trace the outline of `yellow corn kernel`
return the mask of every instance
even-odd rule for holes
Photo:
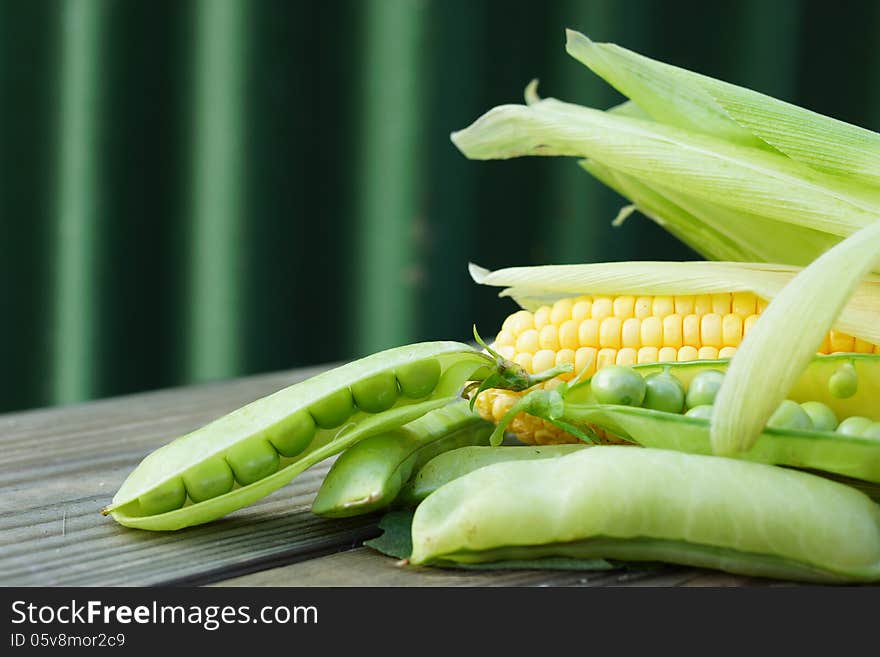
[[[829,339],[830,341],[831,353],[838,352],[852,352],[854,348],[854,337],[848,334],[839,331],[831,330]]]
[[[562,324],[559,329],[559,333],[558,337],[560,346],[564,349],[576,349],[580,346],[578,335],[579,322],[573,319],[570,319]]]
[[[712,346],[702,346],[698,351],[698,360],[713,360],[719,358],[719,351],[716,347]]]
[[[663,345],[667,347],[673,347],[677,349],[683,345],[682,334],[683,325],[682,324],[682,316],[676,313],[673,313],[663,318]]]
[[[818,351],[819,353],[824,354],[829,354],[831,351],[830,337],[830,333],[826,333],[823,339],[823,341]]]
[[[662,332],[662,322],[657,316],[651,316],[642,320],[640,328],[642,343],[645,346],[650,346],[659,348],[663,346],[662,341],[663,337]]]
[[[661,319],[674,312],[674,301],[672,296],[659,295],[654,297],[652,307],[653,315]]]
[[[627,347],[618,350],[615,362],[615,364],[620,365],[629,366],[637,363],[637,350],[633,348]]]
[[[556,359],[556,351],[549,349],[541,349],[536,352],[532,358],[532,367],[534,372],[537,373],[545,371],[554,367]]]
[[[516,349],[514,345],[501,345],[494,349],[503,357],[508,360],[512,360],[516,353]]]
[[[743,327],[743,336],[747,335],[759,318],[759,314],[754,314],[749,316],[744,320]]]
[[[622,319],[630,318],[634,316],[634,311],[635,297],[629,296],[619,296],[614,298],[613,303],[613,315]]]
[[[721,348],[718,352],[718,358],[732,358],[736,351],[736,347],[732,346],[726,346]]]
[[[756,313],[756,306],[757,298],[753,293],[747,292],[737,292],[733,294],[731,311],[735,314],[739,315],[743,319]]]
[[[551,310],[549,306],[542,306],[535,311],[534,318],[534,328],[539,330],[550,323],[550,314]]]
[[[509,331],[515,336],[519,336],[523,332],[534,327],[534,316],[529,312],[525,310],[521,310],[509,316],[502,325],[502,329]]]
[[[599,337],[599,346],[616,349],[620,349],[622,320],[618,317],[607,317],[601,321]]]
[[[700,316],[712,312],[712,303],[711,296],[707,294],[695,295],[694,314]]]
[[[702,316],[700,323],[700,329],[701,345],[715,347],[717,348],[722,346],[722,336],[721,327],[722,319],[720,314],[713,313]]]
[[[496,422],[500,421],[506,414],[514,404],[517,398],[513,395],[501,394],[496,396],[492,403],[492,415]]]
[[[628,347],[637,348],[641,346],[641,334],[640,329],[641,321],[634,316],[623,321],[621,332],[621,343],[623,347]]]
[[[516,338],[511,331],[502,329],[497,335],[494,343],[497,347],[509,345],[513,346],[516,342]]]
[[[574,366],[576,359],[575,354],[575,350],[568,348],[562,348],[556,354],[554,366],[558,366],[566,364],[571,364]]]
[[[695,297],[694,295],[676,295],[674,298],[674,303],[675,313],[684,316],[694,313]]]
[[[659,349],[656,347],[642,347],[638,349],[637,358],[638,363],[655,363],[658,361],[659,353]]]
[[[581,347],[575,353],[575,372],[578,373],[584,372],[583,377],[590,377],[596,370],[598,359],[598,353],[596,348],[590,347]]]
[[[677,349],[673,347],[663,347],[659,349],[658,356],[658,362],[672,362],[676,361],[677,357]]]
[[[587,297],[580,297],[578,301],[573,305],[571,319],[579,322],[584,319],[591,317],[592,301]]]
[[[854,351],[858,353],[872,353],[874,348],[873,344],[856,337],[854,341]]]
[[[677,361],[689,361],[698,359],[698,351],[696,347],[689,345],[684,345],[678,349],[677,357]]]
[[[555,351],[559,349],[559,339],[557,326],[553,324],[549,324],[540,329],[539,336],[539,347],[542,349],[547,349]]]
[[[557,327],[567,320],[571,318],[571,314],[574,303],[571,298],[564,298],[555,302],[551,308],[550,317],[550,323]]]
[[[518,353],[525,353],[534,354],[539,348],[539,334],[537,330],[533,329],[528,329],[518,336],[515,347]]]
[[[731,313],[724,316],[722,320],[722,324],[721,329],[723,346],[737,347],[741,342],[743,335],[743,321],[740,315]]]
[[[612,348],[601,348],[597,354],[597,364],[596,366],[597,370],[615,363],[617,350]]]
[[[700,317],[695,314],[684,316],[682,330],[683,344],[698,347],[701,345],[700,329]]]
[[[582,346],[598,346],[599,342],[599,321],[591,318],[583,320],[579,326],[578,336],[579,344]]]
[[[761,314],[766,308],[769,303],[770,302],[762,298],[757,298],[756,303],[756,314]]]
[[[591,311],[591,317],[594,319],[600,320],[613,315],[613,306],[611,298],[607,297],[596,297],[593,301]]]
[[[637,297],[634,306],[634,316],[639,319],[643,319],[652,315],[652,311],[653,301],[653,297],[642,296],[644,297]]]
[[[515,355],[513,361],[517,364],[521,366],[526,372],[530,373],[534,373],[532,367],[532,360],[533,362],[532,354],[527,352],[520,352]]]
[[[723,316],[731,312],[731,293],[717,293],[711,295],[712,313]]]

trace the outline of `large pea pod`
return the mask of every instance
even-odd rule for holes
[[[393,503],[412,473],[437,454],[466,445],[488,445],[488,438],[494,426],[469,409],[468,401],[463,401],[432,411],[400,428],[364,439],[341,454],[328,472],[313,503],[312,512],[327,517],[345,517],[363,514],[387,507]]]
[[[619,446],[596,446],[556,459],[499,463],[478,469],[439,488],[418,506],[412,524],[413,551],[409,562],[416,564],[484,562],[552,557],[621,559],[631,561],[661,561],[722,570],[739,574],[819,582],[866,582],[880,580],[880,508],[862,493],[848,486],[805,472],[725,458]]]
[[[460,342],[432,342],[404,346],[368,356],[288,387],[245,406],[171,442],[147,456],[127,478],[106,510],[122,525],[153,530],[171,530],[208,522],[253,502],[278,489],[306,469],[368,437],[400,427],[429,412],[457,401],[466,382],[487,376],[496,364],[491,358]]]
[[[552,414],[554,418],[578,427],[597,426],[616,435],[644,446],[710,455],[712,451],[709,435],[709,418],[702,416],[684,415],[640,407],[599,403],[592,393],[588,381],[563,392]],[[872,482],[880,483],[880,440],[837,432],[781,427],[767,427],[751,448],[735,457],[757,462],[818,470]],[[838,417],[864,416],[866,423],[880,421],[880,356],[864,354],[816,355],[788,395],[795,402],[822,402]],[[701,373],[711,370],[726,371],[729,360],[637,365],[633,369],[645,376],[664,371],[674,376],[687,386]],[[844,398],[838,397],[829,382],[842,366],[857,372],[859,384],[852,394]],[[551,396],[553,392],[540,391],[532,394],[535,401],[528,412],[549,419],[551,408],[539,396]]]
[[[415,506],[436,490],[447,483],[480,468],[497,463],[512,461],[558,458],[589,447],[584,444],[561,444],[542,446],[520,445],[504,445],[495,447],[475,446],[466,446],[441,453],[426,462],[402,489],[398,497],[398,502],[405,506]]]

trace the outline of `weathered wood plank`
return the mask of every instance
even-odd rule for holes
[[[779,585],[783,583],[683,567],[665,566],[641,570],[626,569],[596,572],[531,570],[501,571],[479,571],[399,566],[397,560],[387,557],[367,548],[351,550],[237,577],[213,584],[213,586],[317,586],[390,587],[413,586],[423,587],[438,586],[444,587],[475,586],[486,587],[509,586],[755,586]]]
[[[0,471],[0,585],[136,585],[204,582],[351,547],[377,532],[372,517],[333,522],[313,516],[308,509],[330,462],[316,466],[273,495],[214,524],[170,533],[153,533],[124,528],[99,514],[128,473],[146,454],[162,444],[248,402],[320,371],[311,369],[188,388],[150,393],[78,405],[0,416],[0,447],[4,455]]]

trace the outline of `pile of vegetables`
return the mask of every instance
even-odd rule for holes
[[[383,523],[388,536],[372,545],[421,566],[609,568],[630,561],[667,561],[754,575],[823,582],[880,582],[880,493],[880,186],[880,135],[741,88],[568,32],[567,51],[630,99],[606,112],[537,96],[536,82],[526,88],[526,104],[497,106],[451,139],[467,158],[484,159],[534,155],[575,157],[584,169],[629,199],[635,207],[714,263],[612,263],[514,268],[491,272],[471,266],[476,283],[500,286],[523,307],[503,324],[491,344],[424,343],[374,354],[258,400],[152,453],[128,477],[106,510],[123,526],[169,531],[213,520],[265,496],[317,462],[339,453],[313,504],[313,511],[329,518],[392,510]]]

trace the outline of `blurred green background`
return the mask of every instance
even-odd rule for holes
[[[608,225],[624,201],[563,159],[535,159],[470,163],[454,149],[447,136],[496,104],[520,102],[525,83],[538,76],[542,94],[604,108],[621,98],[563,51],[566,27],[874,129],[880,128],[880,2],[576,0],[521,2],[513,0],[379,0],[308,2],[213,0],[0,0],[0,342],[3,346],[0,411],[56,404],[357,357],[386,347],[428,339],[469,339],[473,321],[489,336],[515,306],[470,282],[468,261],[488,267],[609,260],[695,258],[693,254],[639,215],[617,229]]]

